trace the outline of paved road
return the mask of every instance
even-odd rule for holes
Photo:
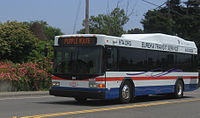
[[[126,104],[121,104],[113,100],[106,101],[104,100],[90,100],[82,104],[78,103],[71,98],[58,97],[48,96],[38,96],[34,97],[32,96],[28,97],[4,98],[0,98],[0,118],[14,118],[15,115],[18,118],[123,118],[180,118],[200,118],[200,89],[192,92],[185,93],[185,97],[181,99],[174,99],[164,96],[153,96],[140,98],[136,98],[136,100],[134,103]]]

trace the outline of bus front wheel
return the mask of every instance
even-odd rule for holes
[[[129,81],[125,81],[120,88],[120,102],[123,103],[127,103],[131,102],[131,101],[133,97],[133,90],[130,82]]]

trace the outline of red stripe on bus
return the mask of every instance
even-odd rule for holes
[[[179,77],[175,76],[165,76],[167,77],[163,76],[165,77],[131,77],[132,80],[163,80],[176,79]],[[106,78],[106,81],[120,81],[124,79],[124,77],[110,77]],[[195,76],[192,76],[188,77],[181,77],[184,79],[197,79],[199,78]]]
[[[179,77],[175,76],[165,76],[163,77],[131,77],[132,80],[165,80],[176,79]],[[103,78],[105,77],[100,77],[98,78],[90,78],[92,79],[96,79],[96,81],[120,81],[124,79],[126,77],[111,77]],[[185,79],[197,79],[200,77],[196,76],[188,76],[184,77],[181,78]],[[53,76],[52,75],[52,80],[70,80],[72,79],[64,79],[59,77]],[[85,79],[83,80],[72,80],[74,81],[89,81],[89,79]]]
[[[177,79],[179,77],[173,76],[165,76],[167,77],[163,76],[165,77],[132,77],[132,80],[162,80],[173,79]]]
[[[200,77],[196,76],[193,76],[189,77],[181,77],[184,79],[198,79]]]
[[[52,76],[52,80],[67,80],[59,77],[53,76]]]

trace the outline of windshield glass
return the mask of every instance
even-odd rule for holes
[[[95,47],[92,46],[88,47],[55,47],[55,51],[54,66],[54,73],[59,74],[68,74],[72,75],[89,74],[98,74],[102,73],[102,52],[103,48],[98,46],[99,47]]]

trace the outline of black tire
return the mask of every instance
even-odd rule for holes
[[[120,102],[123,103],[128,103],[133,101],[133,95],[134,97],[133,92],[133,88],[135,87],[132,87],[130,82],[128,81],[126,81],[121,85],[120,90]]]
[[[80,103],[83,103],[87,101],[87,98],[85,98],[75,97],[75,100]]]
[[[184,85],[182,81],[183,80],[177,80],[176,85],[175,83],[175,88],[174,97],[177,98],[182,98],[183,97]]]

